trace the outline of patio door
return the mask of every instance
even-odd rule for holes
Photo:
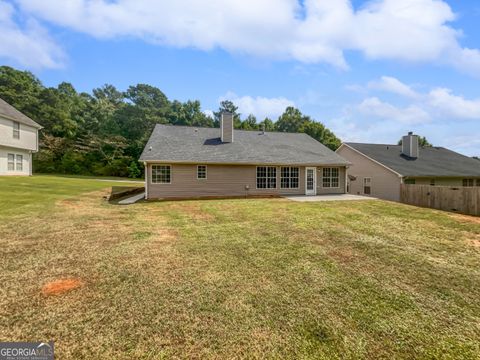
[[[306,167],[305,169],[306,173],[305,180],[306,180],[305,193],[307,195],[316,195],[316,168],[314,167]]]

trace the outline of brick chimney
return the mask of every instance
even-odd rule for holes
[[[230,143],[234,141],[234,127],[233,114],[231,113],[226,112],[222,112],[221,116],[221,120],[220,124],[221,128],[221,141],[225,143]]]
[[[402,139],[402,153],[407,156],[411,158],[418,158],[419,154],[419,144],[418,135],[414,135],[413,132],[409,132],[408,135],[403,136]]]

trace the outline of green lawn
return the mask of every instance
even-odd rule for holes
[[[376,359],[380,358],[477,359],[480,354],[480,219],[379,201],[300,203],[279,199],[226,200],[140,203],[130,206],[114,206],[103,199],[108,186],[117,184],[87,179],[36,176],[29,178],[0,178],[0,238],[1,244],[0,341],[54,340],[58,359],[207,358]],[[45,285],[60,279],[78,279],[80,288],[50,296],[41,290]]]

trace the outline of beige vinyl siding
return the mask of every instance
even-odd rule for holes
[[[33,127],[20,123],[20,127],[19,138],[14,138],[13,131],[14,127],[14,123],[12,120],[4,118],[0,116],[0,146],[4,146],[9,147],[34,151],[37,151],[38,144],[37,141],[37,129]]]
[[[276,189],[256,189],[256,170],[257,166],[251,165],[208,165],[207,170],[208,174],[207,179],[197,180],[197,164],[171,164],[171,184],[153,184],[149,181],[148,188],[148,199],[173,198],[219,197],[240,196],[251,196],[300,195],[305,194],[305,167],[299,165],[299,185],[297,189],[282,189],[280,180],[281,176],[280,166],[276,166],[277,185]],[[322,193],[336,193],[341,190],[341,186],[340,189],[332,189],[328,192],[322,188]],[[151,180],[151,168],[153,164],[148,164],[148,171],[147,178]],[[320,180],[317,172],[317,188]],[[344,174],[343,179],[339,179],[342,185],[344,182]],[[250,190],[245,190],[247,185]]]
[[[355,181],[349,180],[350,186],[349,193],[357,195],[365,195],[364,193],[363,184],[364,178],[371,178],[371,192],[370,196],[377,197],[383,199],[395,201],[400,201],[400,189],[401,179],[398,175],[372,160],[344,145],[336,151],[338,154],[353,164],[348,169],[348,174],[353,176],[357,179]]]
[[[32,154],[28,151],[23,150],[14,148],[0,146],[0,175],[31,175],[31,166]],[[8,154],[14,154],[14,170],[8,170]],[[18,155],[21,155],[21,164],[22,170],[18,170],[17,166],[18,164]]]

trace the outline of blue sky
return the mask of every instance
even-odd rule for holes
[[[413,131],[427,137],[434,145],[445,146],[468,155],[480,155],[480,2],[472,0],[461,1],[421,0],[330,1],[322,0],[214,0],[201,2],[192,0],[161,1],[145,0],[20,0],[12,1],[0,0],[0,63],[31,71],[47,85],[55,86],[62,81],[71,82],[78,91],[89,91],[108,82],[123,90],[131,84],[146,83],[158,86],[171,100],[199,99],[205,112],[217,109],[220,100],[229,99],[235,102],[245,116],[252,112],[260,118],[269,116],[275,119],[289,105],[294,105],[303,112],[324,123],[345,141],[395,143],[406,131]]]

